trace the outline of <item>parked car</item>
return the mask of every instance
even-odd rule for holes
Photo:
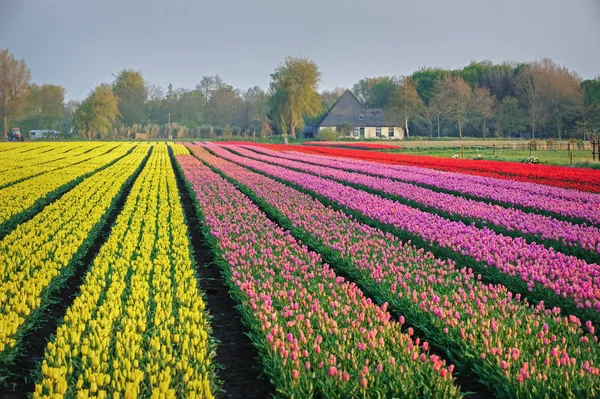
[[[58,138],[58,132],[54,130],[31,130],[29,133],[31,139],[42,139],[49,138],[54,139]]]

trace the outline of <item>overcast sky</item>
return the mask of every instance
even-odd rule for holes
[[[32,70],[33,82],[64,85],[69,99],[82,99],[98,84],[112,81],[114,74],[125,68],[141,70],[146,80],[164,87],[168,85],[192,87],[205,75],[219,74],[227,83],[242,89],[255,85],[267,88],[270,74],[287,55],[311,57],[319,66],[323,74],[322,89],[349,87],[365,76],[396,75],[408,74],[422,66],[461,68],[473,60],[488,59],[498,63],[505,60],[526,61],[549,57],[575,71],[584,78],[592,78],[600,74],[600,0],[363,0],[213,0],[0,0],[0,48],[7,48],[16,58],[23,58]]]

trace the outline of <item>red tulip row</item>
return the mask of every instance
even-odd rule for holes
[[[559,166],[523,164],[511,162],[473,160],[440,158],[435,157],[385,153],[363,150],[318,147],[314,146],[283,146],[269,145],[268,148],[291,151],[290,150],[359,159],[382,163],[417,166],[441,170],[493,177],[497,178],[544,184],[553,186],[592,192],[600,192],[600,170],[584,169]]]

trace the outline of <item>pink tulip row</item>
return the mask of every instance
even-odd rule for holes
[[[387,193],[396,196],[457,216],[478,220],[512,231],[538,236],[542,239],[548,239],[560,241],[569,246],[578,246],[589,251],[600,253],[600,230],[594,227],[581,225],[559,220],[555,218],[527,212],[512,208],[506,208],[445,193],[441,193],[414,185],[381,177],[358,173],[325,166],[315,165],[290,159],[260,154],[244,148],[235,147],[235,151],[244,156],[342,181],[348,182]]]
[[[275,384],[279,397],[359,397],[376,393],[384,397],[459,397],[460,393],[453,382],[452,367],[436,356],[427,354],[428,345],[401,332],[401,324],[391,320],[385,306],[377,306],[353,284],[336,275],[317,255],[295,241],[291,235],[272,222],[245,196],[232,185],[190,155],[176,155],[178,162],[196,194],[197,204],[219,255],[224,274],[232,287],[232,294],[241,306],[240,310],[251,329],[251,336],[261,355],[266,373]]]
[[[339,211],[335,211],[309,196],[263,175],[258,174],[222,158],[215,157],[200,147],[190,146],[194,154],[229,177],[250,189],[257,198],[273,208],[292,224],[297,234],[316,239],[321,246],[333,251],[346,263],[339,264],[360,283],[411,318],[411,322],[422,326],[440,346],[454,349],[459,357],[470,359],[471,367],[484,384],[508,397],[516,397],[535,390],[539,396],[548,395],[552,396],[578,392],[584,395],[600,388],[599,368],[596,363],[600,356],[600,352],[593,326],[587,323],[588,334],[584,333],[579,318],[560,316],[560,310],[545,311],[543,305],[535,307],[529,305],[500,285],[487,285],[478,280],[470,270],[457,268],[453,262],[436,259],[430,254],[403,243],[395,237],[356,221]],[[568,383],[563,385],[554,383],[562,380],[566,375]]]
[[[405,166],[384,164],[354,159],[307,154],[299,152],[279,152],[260,147],[252,147],[252,150],[289,159],[300,160],[305,162],[375,175],[452,191],[476,197],[553,213],[567,217],[583,219],[595,224],[600,224],[600,195],[598,194],[566,189],[539,184],[514,181],[452,172],[448,172],[412,166]]]
[[[326,179],[233,154],[219,146],[212,145],[209,148],[225,158],[295,184],[316,193],[369,218],[419,236],[426,241],[490,265],[511,276],[518,276],[526,282],[531,289],[537,283],[565,298],[571,297],[580,308],[592,308],[600,311],[600,266],[554,251],[536,243],[528,243],[525,239],[508,237],[498,234],[487,228],[480,229],[460,222],[449,221],[437,215],[424,212],[385,198]]]

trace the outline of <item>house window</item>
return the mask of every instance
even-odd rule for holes
[[[364,120],[364,115],[360,114],[359,116],[359,120]]]
[[[376,127],[376,137],[381,137],[381,127]]]
[[[391,127],[388,129],[389,137],[394,137],[394,129],[395,128]]]
[[[354,129],[353,133],[354,137],[358,137],[359,135],[359,127],[354,127]]]

